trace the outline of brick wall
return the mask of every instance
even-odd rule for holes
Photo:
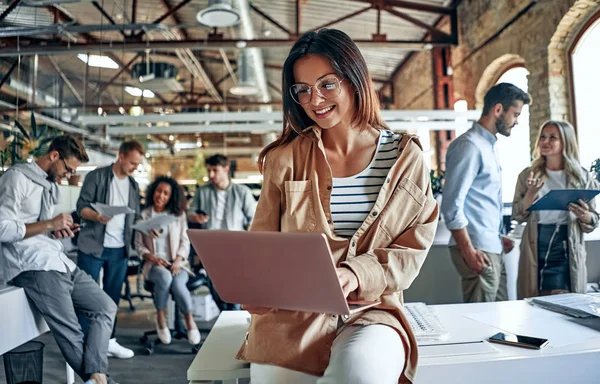
[[[529,88],[533,101],[530,111],[531,136],[535,138],[539,124],[551,117],[568,118],[568,87],[566,65],[567,49],[578,30],[595,11],[600,8],[600,0],[539,0],[533,5],[531,0],[463,0],[458,8],[459,30],[459,46],[453,48],[452,59],[454,74],[454,100],[465,99],[470,109],[480,107],[482,95],[511,63],[521,61],[529,71]],[[433,86],[429,52],[418,52],[411,58],[394,79],[395,107],[402,109],[430,108],[433,104]],[[498,70],[486,71],[490,65]],[[477,92],[478,85],[484,91]]]

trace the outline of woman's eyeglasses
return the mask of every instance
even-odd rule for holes
[[[289,90],[292,97],[295,102],[302,105],[310,103],[313,93],[313,89],[322,99],[330,99],[339,96],[341,89],[341,83],[344,79],[339,79],[335,76],[328,76],[317,81],[316,85],[311,85],[300,83],[292,85]]]

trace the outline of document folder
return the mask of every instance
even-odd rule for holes
[[[539,199],[527,209],[530,211],[541,210],[568,210],[569,203],[577,203],[579,199],[587,202],[600,193],[599,190],[562,189],[551,190],[551,191]]]

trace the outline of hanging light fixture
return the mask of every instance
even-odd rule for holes
[[[255,73],[252,66],[252,59],[248,52],[245,49],[241,51],[238,61],[238,80],[237,84],[230,88],[230,92],[235,95],[242,96],[249,96],[256,95],[259,91],[254,74]]]
[[[224,27],[236,25],[240,22],[240,16],[238,12],[232,8],[232,0],[209,0],[209,6],[199,12],[196,16],[198,22],[211,27]]]

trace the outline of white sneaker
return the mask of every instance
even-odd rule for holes
[[[200,343],[201,339],[201,335],[198,329],[196,328],[187,331],[187,334],[188,340],[191,345],[196,345]]]
[[[134,352],[130,349],[124,347],[117,343],[116,338],[114,338],[109,340],[108,351],[108,357],[113,357],[121,359],[126,359],[130,358],[134,356]]]
[[[158,323],[156,325],[157,336],[161,343],[165,344],[166,345],[170,344],[172,339],[171,336],[171,332],[169,328],[167,327],[160,329]]]

